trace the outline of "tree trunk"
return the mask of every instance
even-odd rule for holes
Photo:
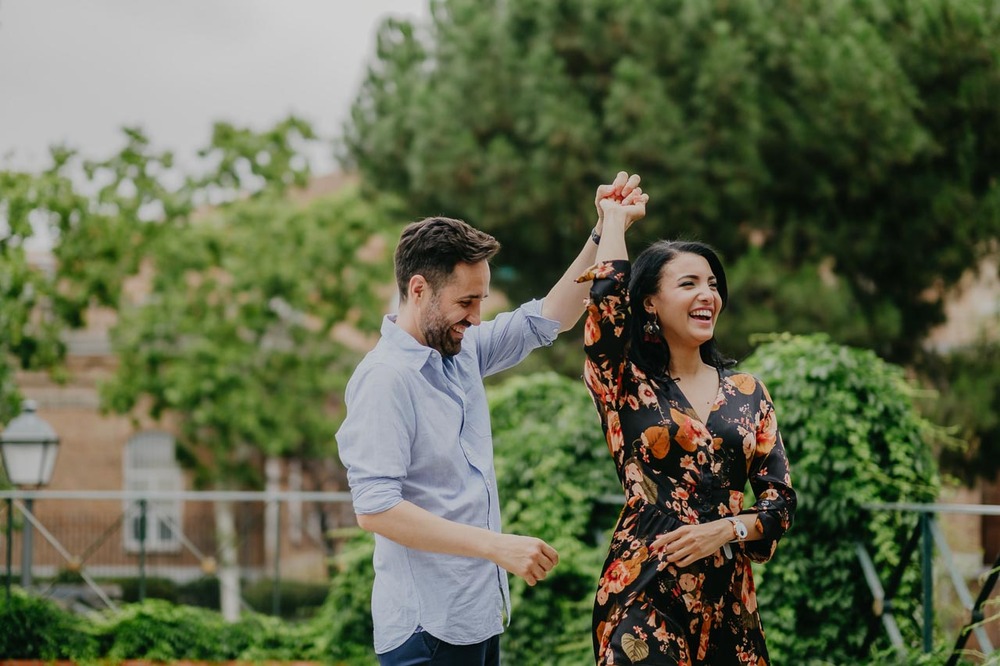
[[[215,511],[216,535],[218,542],[219,565],[218,572],[218,577],[220,588],[220,610],[223,617],[227,622],[235,622],[239,620],[241,605],[240,580],[236,549],[237,537],[233,504],[228,501],[218,501],[214,503]]]

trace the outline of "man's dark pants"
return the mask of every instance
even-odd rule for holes
[[[426,631],[421,630],[414,633],[409,639],[396,649],[378,656],[380,666],[500,666],[499,645],[499,634],[478,644],[468,645],[452,645],[434,637]]]

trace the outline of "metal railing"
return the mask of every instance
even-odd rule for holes
[[[934,606],[934,553],[935,547],[959,599],[969,616],[959,633],[946,666],[956,666],[970,634],[975,635],[982,652],[988,655],[995,651],[983,625],[987,620],[983,609],[1000,575],[1000,552],[989,570],[975,601],[963,577],[956,567],[952,553],[936,519],[937,513],[968,514],[984,516],[1000,516],[1000,505],[930,504],[904,503],[873,503],[864,505],[865,509],[872,511],[897,511],[918,513],[918,521],[901,553],[899,562],[892,572],[887,585],[883,587],[874,563],[863,544],[856,542],[856,552],[866,580],[873,597],[873,615],[863,646],[863,652],[867,653],[875,640],[879,624],[883,626],[892,644],[901,655],[905,653],[905,645],[893,612],[893,603],[904,574],[919,546],[921,569],[922,628],[922,648],[925,653],[933,652]]]
[[[49,583],[33,588],[37,594],[55,593],[58,585],[55,581],[60,573],[71,572],[105,607],[116,608],[114,597],[104,579],[128,577],[138,580],[138,600],[145,599],[150,576],[188,581],[215,575],[224,549],[214,527],[214,504],[224,502],[235,507],[239,516],[231,549],[242,578],[272,580],[271,613],[281,613],[281,580],[297,579],[295,562],[282,562],[286,550],[293,561],[325,562],[335,548],[336,529],[355,524],[349,492],[272,491],[268,492],[212,491],[207,492],[8,490],[0,492],[0,518],[6,513],[6,523],[0,535],[5,540],[5,584],[9,601],[15,560],[14,537],[20,537],[19,567],[22,587],[32,588],[32,570],[48,573]],[[184,509],[176,514],[163,509],[164,504]]]

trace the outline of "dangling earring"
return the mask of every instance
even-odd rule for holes
[[[643,329],[645,334],[645,340],[648,342],[657,342],[661,340],[661,330],[655,312],[650,313],[650,317],[644,325]]]

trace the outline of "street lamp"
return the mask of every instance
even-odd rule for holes
[[[33,401],[27,400],[22,403],[22,413],[11,420],[0,435],[0,453],[8,480],[15,486],[39,488],[48,484],[51,479],[58,450],[59,439],[52,427],[36,414],[37,404]],[[21,574],[23,588],[27,589],[31,583],[31,573],[33,528],[29,522],[24,526]],[[33,516],[33,498],[25,498],[26,515]],[[8,503],[8,543],[10,543],[10,527],[12,518],[11,505]]]

